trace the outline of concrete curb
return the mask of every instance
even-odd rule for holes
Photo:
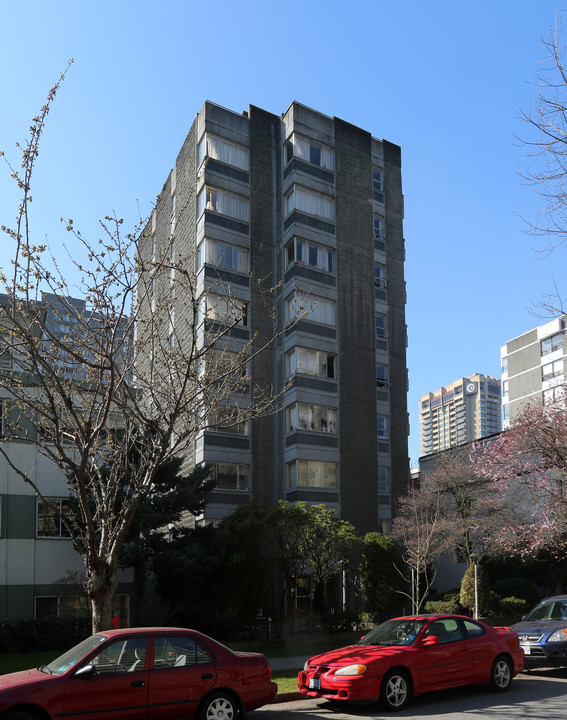
[[[305,696],[298,692],[290,692],[286,693],[278,693],[275,698],[272,704],[276,704],[304,699],[309,699],[304,697]]]

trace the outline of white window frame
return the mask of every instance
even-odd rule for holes
[[[542,367],[542,381],[547,381],[562,376],[564,373],[564,361],[562,357],[561,359],[555,360],[545,364]]]
[[[541,340],[541,355],[543,356],[549,354],[558,350],[563,347],[563,333],[557,333]]]
[[[36,538],[40,539],[57,540],[57,539],[70,540],[71,538],[66,529],[61,517],[63,513],[63,503],[68,503],[70,498],[52,497],[45,497],[46,503],[53,505],[59,505],[59,512],[53,513],[50,517],[55,519],[58,525],[57,534],[40,534],[39,522],[40,518],[39,509],[43,499],[38,496],[36,500]]]
[[[332,379],[337,379],[336,354],[317,349],[300,346],[295,346],[286,354],[288,377],[296,373]]]

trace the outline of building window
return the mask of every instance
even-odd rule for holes
[[[206,157],[216,160],[222,163],[236,167],[243,170],[248,171],[250,166],[249,159],[249,150],[245,147],[213,135],[206,133],[201,140],[198,146],[198,167]]]
[[[378,388],[384,388],[387,386],[388,376],[388,365],[381,363],[376,363],[376,384]]]
[[[213,409],[207,416],[207,429],[213,431],[233,434],[247,436],[249,433],[249,425],[246,420],[242,420],[243,410],[236,406],[219,406]]]
[[[286,312],[288,319],[292,322],[296,319],[306,320],[328,325],[336,325],[336,301],[311,295],[302,295],[297,293],[293,293],[286,299]]]
[[[389,468],[383,467],[378,467],[378,492],[390,494],[390,485]]]
[[[207,238],[198,246],[196,257],[196,267],[198,271],[205,264],[210,264],[216,267],[248,274],[250,269],[249,260],[249,250],[236,246]]]
[[[501,362],[501,372],[503,373],[507,373],[508,371],[508,356],[503,356]]]
[[[336,425],[337,409],[330,407],[299,402],[287,408],[286,409],[286,427],[288,432],[298,430],[307,430],[335,434],[337,430]]]
[[[386,281],[386,266],[380,263],[374,263],[374,272],[375,286],[385,288],[387,284]]]
[[[374,215],[373,218],[374,238],[385,239],[385,224],[383,216],[378,215]]]
[[[85,595],[69,595],[59,596],[53,595],[51,596],[35,596],[35,619],[50,619],[55,618],[59,619],[64,618],[75,619],[82,616],[86,618],[90,615]]]
[[[381,313],[376,313],[375,319],[376,327],[376,336],[380,338],[386,338],[388,333],[387,332],[387,316]]]
[[[62,516],[70,517],[69,499],[53,498],[44,498],[37,497],[37,510],[36,533],[38,538],[70,538],[70,535],[62,520]]]
[[[286,245],[286,264],[288,268],[295,263],[309,265],[312,267],[329,272],[334,272],[334,250],[330,248],[306,241],[299,238],[295,238]]]
[[[248,465],[231,463],[212,462],[211,467],[216,489],[225,490],[248,491],[249,487],[249,469]]]
[[[198,211],[199,217],[206,210],[229,216],[241,221],[249,222],[249,202],[248,198],[215,188],[207,186],[200,191],[198,198]]]
[[[377,430],[378,438],[383,439],[389,439],[389,420],[388,416],[382,415],[377,415]]]
[[[563,343],[561,338],[563,338],[562,333],[558,333],[554,335],[546,338],[541,341],[541,356],[546,355],[551,353],[561,348]]]
[[[297,186],[293,186],[291,190],[284,196],[284,210],[286,218],[295,210],[319,217],[327,221],[335,222],[335,203],[334,198]]]
[[[372,192],[374,201],[383,204],[384,202],[384,195],[383,174],[383,170],[379,168],[374,167],[372,170]]]
[[[290,376],[295,373],[307,374],[332,379],[336,379],[335,355],[323,351],[297,346],[287,353],[287,371]]]
[[[548,363],[542,366],[542,381],[546,381],[564,375],[564,363],[563,358],[555,361]]]
[[[10,336],[8,332],[4,331],[0,331],[0,368],[7,368],[11,367],[12,363],[12,357],[10,345]]]
[[[207,294],[201,298],[199,309],[199,321],[202,322],[205,318],[210,321],[215,321],[229,326],[236,325],[248,327],[248,305],[246,302],[236,298],[212,294]]]
[[[303,460],[297,460],[287,464],[287,472],[288,488],[299,487],[330,488],[337,488],[337,473],[338,467],[337,463],[319,461]]]
[[[333,171],[334,167],[334,159],[333,150],[327,146],[323,145],[303,136],[293,133],[287,141],[285,146],[286,150],[286,162],[290,162],[293,157],[297,157],[305,161],[323,168]]]

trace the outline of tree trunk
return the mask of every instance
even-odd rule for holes
[[[99,561],[91,568],[87,570],[85,582],[85,590],[91,607],[92,630],[93,634],[103,630],[112,629],[112,613],[113,599],[117,588],[118,582],[116,569],[112,564]]]

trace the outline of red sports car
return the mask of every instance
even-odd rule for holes
[[[0,676],[0,713],[5,720],[45,720],[60,718],[71,720],[87,717],[123,720],[187,720],[196,716],[200,720],[237,720],[240,714],[273,701],[277,691],[266,656],[258,653],[235,652],[207,636],[193,630],[154,627],[104,631],[88,638],[52,662],[37,669]]]
[[[476,683],[487,683],[498,693],[509,689],[513,677],[524,669],[524,654],[519,645],[517,634],[505,628],[493,628],[481,622],[460,615],[405,616],[384,622],[355,644],[316,656],[308,660],[298,678],[298,690],[308,697],[325,698],[335,701],[362,700],[379,700],[387,710],[401,710],[413,696],[428,691]]]

